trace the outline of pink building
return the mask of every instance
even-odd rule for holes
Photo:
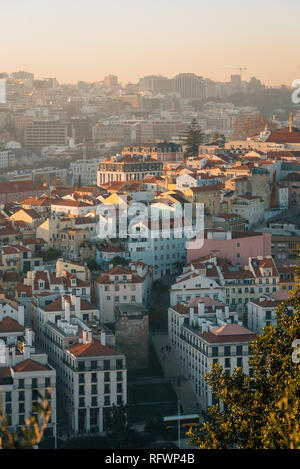
[[[271,233],[244,232],[216,230],[211,230],[205,230],[205,237],[203,245],[201,248],[197,247],[197,241],[191,240],[187,246],[187,263],[191,263],[191,262],[209,255],[213,255],[219,258],[231,261],[233,265],[239,265],[243,266],[248,265],[249,257],[265,256],[271,256]]]

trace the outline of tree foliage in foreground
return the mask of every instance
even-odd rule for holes
[[[1,408],[0,411],[0,449],[35,449],[40,442],[51,416],[51,405],[49,400],[42,401],[40,400],[35,406],[35,411],[37,412],[37,416],[32,416],[28,418],[25,418],[26,425],[22,426],[19,430],[11,431],[8,428],[8,422],[6,417],[2,415]]]
[[[213,370],[206,375],[206,380],[216,394],[224,404],[224,411],[217,405],[210,407],[208,414],[208,418],[199,429],[191,429],[189,433],[191,444],[199,448],[214,449],[236,448],[241,449],[300,449],[300,364],[292,360],[292,356],[294,349],[292,345],[295,340],[300,339],[300,285],[290,299],[280,305],[277,310],[277,326],[270,325],[265,328],[263,333],[257,336],[251,347],[252,354],[249,363],[253,370],[253,376],[244,375],[241,368],[236,368],[231,377],[225,374],[219,364],[214,365]],[[293,306],[295,313],[291,314],[287,309],[288,305]]]

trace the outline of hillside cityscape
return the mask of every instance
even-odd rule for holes
[[[31,414],[40,394],[51,401],[51,415],[41,443],[63,447],[98,437],[101,445],[111,445],[110,435],[114,433],[114,422],[126,415],[133,440],[139,445],[176,448],[187,444],[187,423],[204,422],[210,406],[223,403],[205,379],[205,373],[218,362],[229,375],[238,366],[246,376],[254,376],[249,362],[251,341],[269,325],[276,324],[278,308],[299,286],[295,268],[300,237],[300,111],[291,111],[291,88],[284,86],[274,88],[266,87],[257,79],[243,80],[241,68],[228,82],[220,83],[188,73],[181,73],[171,79],[160,76],[147,76],[122,87],[115,75],[107,75],[102,81],[91,83],[80,81],[75,85],[59,84],[55,78],[35,79],[33,73],[23,71],[0,74],[4,90],[0,113],[0,391],[9,428],[17,430]],[[176,209],[191,206],[190,229],[196,224],[196,206],[202,207],[203,221],[200,240],[175,224],[182,217]],[[187,420],[177,435],[179,415]],[[125,236],[121,231],[120,215],[125,219]]]

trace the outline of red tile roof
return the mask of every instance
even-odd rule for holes
[[[271,132],[270,136],[267,138],[266,142],[279,143],[299,143],[300,145],[300,132],[291,132],[290,133],[288,129],[282,129],[284,130],[280,130],[272,132]]]
[[[32,372],[49,371],[50,369],[49,367],[41,364],[31,359],[27,359],[23,361],[14,366],[13,368],[15,372]]]
[[[21,193],[28,192],[45,191],[45,187],[32,181],[28,180],[23,180],[19,181],[1,182],[0,189],[0,193]]]
[[[107,356],[114,355],[121,355],[121,352],[111,346],[107,345],[102,345],[99,341],[95,339],[91,343],[87,344],[82,344],[78,343],[73,345],[67,349],[69,352],[76,356],[85,357]]]
[[[15,320],[9,317],[5,317],[0,323],[0,333],[22,332],[26,329]]]

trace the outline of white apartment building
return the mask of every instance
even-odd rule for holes
[[[196,394],[199,406],[204,412],[212,405],[218,403],[218,399],[206,382],[204,376],[211,369],[213,364],[220,363],[224,370],[231,374],[235,367],[242,367],[244,374],[251,374],[249,367],[249,344],[255,337],[254,333],[237,322],[237,313],[230,311],[228,306],[221,305],[213,300],[204,298],[191,300],[188,304],[180,304],[170,307],[168,313],[168,331],[170,342],[175,349],[178,362],[183,375],[190,381]]]
[[[95,212],[97,206],[80,201],[71,200],[67,199],[61,199],[63,200],[58,200],[51,204],[51,216],[62,215],[70,215],[74,217],[83,217],[91,212]]]
[[[145,155],[141,157],[134,155],[125,156],[117,155],[103,162],[100,162],[97,174],[97,185],[100,186],[107,183],[115,181],[123,181],[125,182],[135,180],[143,180],[146,175],[162,176],[163,163],[153,159]]]
[[[234,200],[230,204],[229,209],[229,213],[239,214],[243,218],[247,220],[247,226],[249,230],[256,225],[264,221],[264,209],[265,211],[264,203],[259,197],[249,196],[243,195],[245,196],[234,197]]]
[[[16,430],[25,424],[25,418],[33,415],[37,415],[35,407],[40,396],[50,400],[51,408],[51,417],[48,424],[47,433],[53,436],[56,426],[56,371],[49,365],[47,355],[36,351],[34,343],[34,335],[31,329],[24,327],[24,309],[21,305],[17,310],[10,301],[2,297],[0,305],[0,397],[3,408],[3,414],[8,418],[8,425],[10,430]]]
[[[186,260],[186,247],[187,237],[182,228],[177,228],[172,219],[170,219],[170,229],[163,227],[161,221],[148,220],[148,224],[144,221],[137,221],[132,224],[128,240],[128,250],[133,261],[139,260],[144,263],[153,268],[153,280],[159,279],[167,275],[171,275],[179,271],[178,264],[185,264]]]
[[[75,433],[103,432],[105,430],[104,419],[105,410],[114,405],[127,404],[127,379],[126,360],[124,355],[114,344],[114,337],[109,339],[103,327],[97,322],[87,324],[77,317],[71,318],[68,311],[66,318],[55,323],[47,322],[45,326],[45,345],[49,355],[49,359],[57,371],[57,391],[68,417],[68,424],[71,430]]]
[[[102,158],[98,158],[87,160],[78,160],[71,162],[70,167],[72,174],[72,185],[75,186],[78,184],[79,178],[82,185],[95,185],[97,182],[97,173],[99,162],[103,160],[103,156]]]
[[[251,300],[248,304],[247,324],[249,328],[256,333],[259,334],[263,333],[263,328],[269,325],[276,325],[277,321],[277,310],[278,306],[282,303],[282,301],[268,296],[263,296]],[[290,306],[286,306],[287,310],[292,313],[294,309]]]
[[[32,322],[33,329],[36,335],[36,340],[41,350],[45,350],[45,326],[47,322],[56,323],[70,314],[70,315],[87,322],[95,320],[99,322],[100,314],[98,309],[86,300],[74,295],[62,295],[58,297],[49,295],[48,298],[43,295],[39,296],[36,296],[35,302],[33,303]]]
[[[8,167],[9,165],[9,156],[10,152],[9,150],[1,149],[0,150],[0,169],[3,169]]]
[[[171,306],[184,302],[188,302],[192,299],[202,297],[209,297],[217,301],[223,302],[224,298],[224,290],[222,273],[219,267],[213,262],[205,262],[197,264],[192,264],[186,268],[183,274],[179,275],[176,279],[176,283],[171,286],[170,291],[170,302]]]
[[[141,304],[146,305],[150,294],[150,274],[148,265],[139,262],[129,263],[128,268],[116,266],[104,273],[94,281],[94,296],[95,302],[100,311],[101,322],[106,323],[110,323],[115,322],[115,306],[119,304]]]

